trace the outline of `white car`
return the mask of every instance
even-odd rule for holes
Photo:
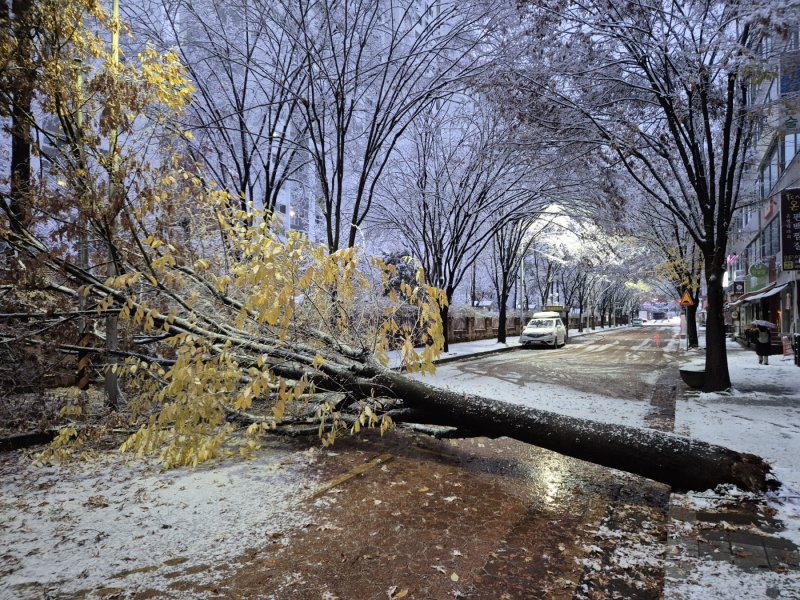
[[[535,313],[525,327],[520,336],[519,341],[523,347],[538,345],[550,346],[554,348],[562,346],[566,343],[566,329],[559,315],[557,312],[544,312],[540,313]]]

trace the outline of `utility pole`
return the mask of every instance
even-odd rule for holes
[[[118,168],[118,138],[119,134],[116,122],[111,129],[109,140],[109,185],[108,210],[105,216],[105,223],[108,247],[108,256],[107,273],[110,278],[117,275],[116,257],[113,248],[114,223],[116,219],[118,186],[116,180]],[[113,409],[117,408],[119,395],[118,378],[112,367],[117,362],[112,353],[119,348],[118,329],[118,320],[116,312],[111,312],[106,317],[106,349],[108,353],[105,378],[106,403]],[[111,25],[112,41],[111,63],[114,76],[118,76],[119,54],[119,0],[113,0]]]

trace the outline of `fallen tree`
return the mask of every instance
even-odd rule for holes
[[[1,195],[0,254],[0,349],[7,364],[11,355],[35,357],[51,349],[74,355],[79,385],[85,385],[90,371],[106,380],[108,428],[131,433],[121,449],[142,454],[159,454],[165,467],[191,465],[236,452],[251,453],[264,435],[315,431],[329,445],[340,434],[374,426],[384,432],[398,422],[446,425],[459,435],[508,436],[583,459],[637,473],[681,487],[704,488],[732,482],[750,490],[764,489],[769,468],[759,458],[663,434],[583,421],[490,400],[440,391],[387,368],[389,351],[397,352],[406,371],[430,371],[443,344],[441,311],[446,305],[445,293],[426,284],[421,270],[414,283],[392,287],[394,266],[364,259],[353,246],[331,253],[293,231],[281,231],[270,215],[235,210],[243,204],[207,180],[202,168],[180,154],[182,111],[191,99],[192,87],[174,53],[159,54],[151,49],[123,62],[102,44],[102,37],[84,27],[85,17],[116,30],[119,21],[90,2],[43,2],[36,61],[29,64],[40,106],[26,113],[31,129],[48,139],[48,179],[24,181],[26,219]],[[65,456],[91,438],[82,395],[78,394],[60,411],[66,422],[50,446],[54,456]],[[47,129],[33,119],[41,112],[54,117],[58,125]]]
[[[244,215],[217,203],[212,212],[233,262],[191,256],[143,231],[119,239],[117,255],[126,259],[122,275],[102,279],[50,251],[31,234],[7,236],[19,253],[51,273],[51,290],[88,297],[98,316],[97,337],[102,339],[101,316],[107,311],[117,311],[127,342],[117,353],[126,362],[104,366],[117,371],[124,386],[126,406],[120,407],[137,429],[123,445],[123,450],[160,454],[166,467],[197,463],[230,453],[233,431],[244,429],[249,439],[239,447],[244,454],[257,448],[260,435],[318,432],[327,445],[343,432],[378,426],[382,433],[397,423],[420,423],[450,427],[450,436],[506,436],[581,459],[648,477],[682,489],[705,489],[728,482],[750,491],[767,489],[770,467],[759,457],[660,432],[594,422],[435,388],[387,367],[387,352],[395,345],[407,371],[430,371],[441,346],[440,291],[426,285],[420,272],[415,288],[407,285],[384,296],[392,268],[376,260],[365,266],[354,247],[329,255],[296,233],[278,234],[261,215]],[[101,345],[88,349],[31,335],[27,343],[51,344],[66,352],[105,352]],[[55,310],[24,315],[27,323],[38,318],[61,319]],[[77,430],[69,427],[56,441],[60,449]],[[422,354],[412,347],[416,338],[428,341]],[[12,313],[7,319],[20,319],[20,313]]]
[[[760,457],[672,434],[575,418],[477,396],[460,394],[435,388],[378,367],[366,368],[356,384],[361,391],[377,388],[389,391],[411,409],[404,419],[425,423],[457,427],[465,434],[493,437],[506,436],[573,457],[636,474],[668,484],[678,489],[704,490],[729,482],[749,491],[763,491],[775,483],[767,479],[771,469]]]

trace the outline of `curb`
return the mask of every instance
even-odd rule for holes
[[[468,360],[475,358],[479,358],[488,355],[513,351],[522,349],[524,348],[518,345],[516,346],[509,346],[501,348],[495,348],[471,353],[452,356],[446,356],[435,360],[432,362],[436,365],[459,361]]]

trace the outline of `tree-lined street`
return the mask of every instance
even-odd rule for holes
[[[376,434],[342,439],[332,450],[309,450],[305,443],[273,439],[253,463],[157,474],[132,464],[112,475],[107,464],[87,463],[75,465],[77,480],[62,493],[25,481],[16,457],[5,455],[0,465],[9,505],[0,505],[8,524],[5,535],[18,543],[7,555],[15,581],[33,580],[13,588],[17,598],[38,597],[47,589],[63,593],[127,594],[132,597],[309,598],[554,598],[724,598],[742,588],[759,598],[771,591],[789,599],[800,582],[800,554],[784,536],[791,535],[764,505],[729,501],[694,512],[683,507],[687,497],[671,495],[669,487],[504,438],[433,440],[428,435],[400,430],[381,437]],[[674,326],[657,325],[598,332],[575,338],[564,349],[518,350],[440,365],[439,381],[472,390],[480,384],[503,395],[508,383],[554,408],[569,397],[584,405],[579,410],[605,419],[638,418],[644,427],[652,410],[647,396],[670,370],[668,399],[681,410],[698,402],[674,376],[674,363],[680,355]],[[225,528],[198,529],[197,517],[215,506],[231,517]],[[26,521],[65,540],[47,550],[24,533]],[[259,496],[259,481],[269,487],[268,501],[241,513],[234,506],[236,496]],[[723,570],[685,590],[689,570],[711,567]],[[585,381],[603,376],[597,367],[606,362],[628,377],[603,378],[591,387]],[[747,583],[732,576],[739,567],[751,568],[764,561]],[[77,507],[84,503],[93,527],[87,534]],[[773,386],[774,398],[796,403],[780,385]],[[794,448],[800,441],[800,429],[783,442]],[[48,562],[59,566],[59,578],[46,575]],[[41,558],[27,563],[22,556],[36,548]],[[768,544],[759,558],[751,544]],[[685,417],[677,419],[680,429],[689,426]],[[597,406],[598,388],[607,392]]]
[[[788,360],[800,364],[800,215],[799,192],[800,20],[791,0],[539,0],[0,0],[0,483],[13,500],[0,500],[0,593],[15,597],[211,595],[277,598],[645,598],[693,593],[693,576],[672,576],[664,554],[675,553],[701,581],[716,578],[700,555],[711,546],[726,568],[767,568],[753,588],[779,598],[778,575],[796,586],[797,470],[786,461],[797,444],[797,378]],[[717,527],[731,505],[751,532]],[[562,345],[565,331],[576,332],[561,349],[520,349],[517,343]],[[490,347],[491,356],[459,356],[470,343]],[[752,345],[758,349],[758,369],[745,358]],[[720,511],[708,516],[701,493]],[[766,538],[784,527],[786,541]]]
[[[637,328],[626,328],[571,338],[563,348],[553,350],[548,348],[526,350],[463,362],[453,366],[440,366],[437,370],[437,381],[468,386],[471,378],[479,379],[484,387],[491,388],[493,379],[518,386],[520,398],[528,392],[538,397],[537,388],[556,385],[580,392],[597,393],[608,397],[637,402],[647,402],[655,391],[657,382],[667,376],[674,382],[677,370],[675,351],[682,341],[675,337],[674,326],[665,325]],[[611,405],[608,410],[615,412]]]

